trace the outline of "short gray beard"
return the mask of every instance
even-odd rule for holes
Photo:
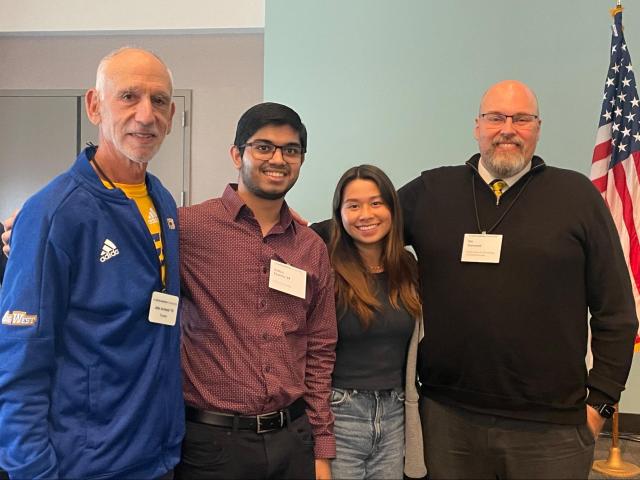
[[[482,156],[482,160],[485,167],[494,177],[503,179],[511,177],[521,172],[529,162],[521,152],[505,153],[496,153],[494,149]]]

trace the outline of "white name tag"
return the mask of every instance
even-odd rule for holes
[[[179,297],[161,292],[153,291],[148,318],[150,322],[160,324],[171,326],[174,326],[176,322],[178,309]]]
[[[276,290],[304,299],[306,295],[306,282],[307,272],[303,270],[272,259],[270,265],[269,288]]]
[[[500,262],[501,245],[503,236],[492,234],[465,234],[461,257],[461,262],[492,263],[496,264]]]

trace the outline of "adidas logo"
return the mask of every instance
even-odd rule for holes
[[[119,254],[119,251],[116,245],[109,239],[105,239],[100,256],[100,262],[104,263],[105,262],[115,256]]]
[[[158,223],[158,217],[154,209],[152,208],[149,209],[149,210],[147,222],[150,225]]]

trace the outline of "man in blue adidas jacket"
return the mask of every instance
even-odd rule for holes
[[[0,466],[13,478],[156,478],[169,475],[178,460],[184,428],[176,305],[179,288],[177,217],[175,202],[160,182],[145,169],[169,132],[174,111],[171,75],[160,59],[147,51],[125,48],[104,57],[98,69],[96,87],[86,93],[89,120],[99,126],[100,146],[86,148],[71,167],[25,203],[13,226],[14,246],[6,271],[0,307]]]

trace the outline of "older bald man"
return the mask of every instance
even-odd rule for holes
[[[177,216],[175,201],[157,179],[145,170],[170,129],[174,111],[171,74],[160,58],[144,50],[125,48],[106,56],[98,67],[96,86],[86,93],[86,109],[90,121],[99,127],[99,146],[86,148],[71,167],[28,200],[17,217],[13,229],[14,245],[7,268],[0,306],[0,465],[14,478],[154,478],[170,475],[178,459],[185,426],[179,358],[179,328],[176,324],[176,309],[179,286]]]
[[[595,439],[624,387],[630,367],[637,322],[628,274],[616,230],[603,200],[587,178],[578,173],[549,166],[534,154],[542,123],[535,94],[525,85],[516,81],[504,81],[490,87],[482,98],[474,132],[480,151],[462,166],[446,167],[426,171],[400,190],[407,240],[418,254],[426,334],[420,349],[418,366],[424,399],[421,405],[427,465],[431,478],[587,478],[592,461]],[[591,316],[593,368],[588,372],[584,362],[587,349],[588,312]]]

